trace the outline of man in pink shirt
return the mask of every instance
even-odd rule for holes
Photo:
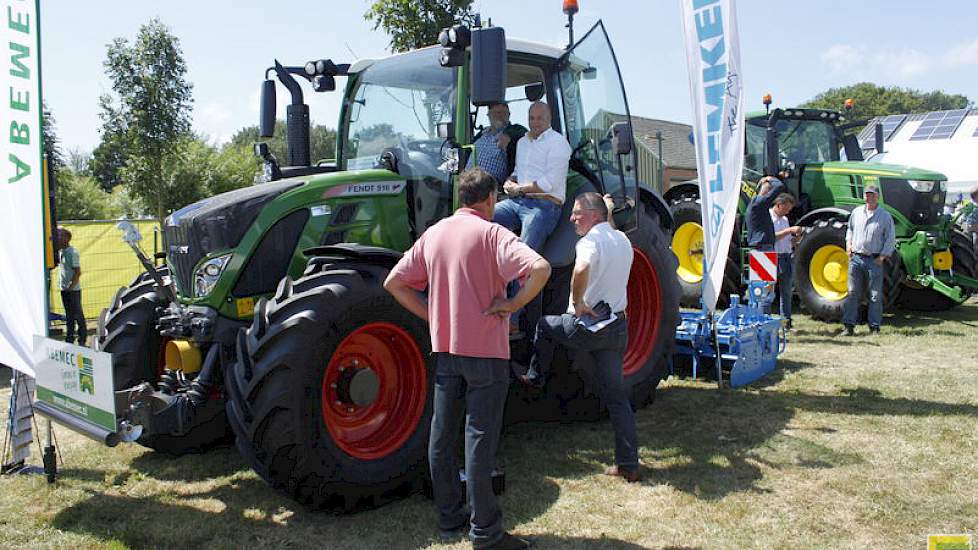
[[[456,181],[462,209],[426,230],[390,273],[384,286],[404,308],[429,322],[432,350],[437,356],[434,395],[434,408],[429,445],[429,458],[435,503],[439,513],[439,529],[447,537],[467,526],[474,549],[527,549],[531,543],[506,533],[491,482],[509,382],[508,316],[522,307],[540,292],[550,275],[550,265],[508,229],[490,222],[496,202],[496,181],[479,167],[463,172]],[[465,442],[465,468],[471,513],[465,512],[457,476],[456,447],[459,426],[466,411]],[[519,278],[526,280],[516,295],[506,299],[506,282]],[[419,292],[428,289],[427,302]]]

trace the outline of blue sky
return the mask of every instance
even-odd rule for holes
[[[249,0],[170,0],[166,2],[45,0],[42,4],[42,69],[45,100],[53,111],[64,150],[90,151],[98,142],[97,96],[111,90],[102,66],[107,45],[115,36],[134,37],[140,25],[157,15],[180,40],[194,88],[194,129],[215,141],[223,141],[243,126],[257,124],[258,85],[274,57],[289,65],[324,57],[340,62],[386,55],[388,37],[363,19],[369,0],[290,1],[260,2]],[[738,5],[742,65],[748,109],[759,108],[761,95],[771,92],[777,105],[786,106],[801,102],[824,90],[861,81],[964,94],[978,102],[978,11],[973,0],[909,1],[777,1],[741,0]],[[617,54],[633,115],[687,122],[692,120],[678,0],[580,0],[581,10],[575,21],[579,37],[598,19],[604,20]],[[563,47],[567,40],[560,0],[475,0],[474,7],[512,36]],[[314,122],[335,126],[339,95],[307,92]]]

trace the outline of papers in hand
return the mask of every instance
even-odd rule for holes
[[[583,326],[591,332],[597,332],[617,320],[617,316],[610,312],[608,317],[600,320],[598,320],[590,316],[585,316],[577,319],[576,323]]]
[[[616,320],[617,316],[611,312],[611,309],[605,301],[600,301],[592,310],[595,315],[584,315],[577,318],[576,323],[583,326],[588,330],[596,333]]]

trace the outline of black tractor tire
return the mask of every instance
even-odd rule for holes
[[[629,341],[625,353],[625,383],[629,391],[633,406],[637,408],[651,404],[654,400],[656,389],[661,381],[666,377],[669,363],[675,349],[675,331],[680,322],[680,288],[675,274],[678,262],[670,247],[670,236],[661,227],[654,209],[645,203],[640,203],[638,229],[628,233],[635,253],[628,285],[628,315]]]
[[[237,447],[256,472],[274,488],[311,508],[350,511],[377,506],[412,491],[424,470],[432,410],[434,363],[427,325],[403,308],[381,287],[390,269],[372,263],[313,257],[301,279],[284,279],[271,299],[258,301],[252,326],[238,334],[237,360],[226,369],[227,413],[237,438]],[[373,399],[357,401],[352,397],[357,379],[374,384]],[[357,440],[356,429],[371,435]]]
[[[959,304],[946,296],[929,288],[922,288],[909,282],[902,287],[899,300],[897,304],[899,308],[916,311],[944,311],[952,308]],[[953,256],[953,271],[957,274],[972,278],[978,278],[978,256],[968,235],[956,229],[953,230],[950,249]],[[969,297],[972,292],[965,292]]]
[[[828,322],[835,322],[842,319],[846,292],[838,288],[838,297],[828,297],[816,290],[817,285],[813,282],[810,267],[813,259],[819,250],[827,246],[839,247],[844,255],[846,247],[846,231],[847,223],[839,220],[818,220],[804,236],[798,244],[795,253],[794,279],[796,291],[804,308],[815,318]],[[843,266],[848,266],[847,259]]]
[[[742,294],[740,250],[738,243],[740,232],[741,219],[738,213],[728,251],[721,290],[717,305],[722,308],[729,306],[729,298],[731,294]],[[671,202],[670,208],[673,219],[673,227],[674,233],[686,223],[694,223],[702,228],[702,222],[701,201],[697,195],[688,194],[679,197]],[[701,307],[702,287],[702,281],[692,282],[686,280],[677,273],[677,278],[681,295],[680,302],[682,306],[697,309]],[[695,258],[702,261],[702,252]],[[684,253],[673,250],[675,254]]]
[[[114,386],[116,391],[132,387],[143,382],[156,382],[161,374],[162,363],[161,356],[162,339],[156,327],[160,314],[159,309],[167,305],[165,296],[147,271],[136,277],[128,287],[119,289],[110,306],[104,314],[104,328],[98,336],[99,350],[113,354]],[[159,269],[161,276],[168,277],[170,272],[165,267]]]
[[[160,316],[159,310],[167,305],[166,298],[149,272],[144,272],[137,276],[129,286],[120,290],[105,314],[104,331],[99,336],[99,350],[113,354],[114,390],[123,390],[144,382],[155,384],[159,379],[163,369],[162,347],[164,342],[156,326]],[[176,456],[203,452],[217,445],[229,443],[231,434],[223,409],[215,410],[211,407],[204,420],[194,425],[188,433],[180,436],[165,434],[145,434],[136,441],[141,445],[162,453]],[[169,277],[169,271],[165,266],[157,270],[164,279]]]
[[[847,222],[836,219],[824,219],[817,221],[805,234],[795,250],[794,285],[802,305],[814,318],[827,322],[837,322],[842,320],[847,289],[842,290],[837,298],[830,298],[818,292],[812,279],[811,262],[817,251],[825,246],[837,246],[844,254],[846,247]],[[883,298],[884,310],[890,309],[901,292],[901,282],[904,277],[903,268],[898,256],[884,263]],[[865,319],[865,307],[860,307],[859,320]],[[848,270],[848,257],[843,264],[844,269]]]

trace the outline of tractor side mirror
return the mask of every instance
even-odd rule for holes
[[[437,136],[442,139],[448,139],[451,135],[452,123],[447,121],[443,122],[439,122],[436,127]]]
[[[505,31],[502,27],[474,28],[471,33],[471,103],[476,106],[487,106],[491,104],[504,102],[507,76]]]
[[[260,137],[269,138],[274,136],[274,130],[276,115],[276,99],[275,82],[272,80],[264,80],[261,87],[260,108],[260,118],[259,131]]]
[[[631,153],[633,148],[632,135],[630,124],[626,122],[619,122],[613,124],[610,129],[612,136],[612,142],[614,150],[617,155],[627,155]]]
[[[847,134],[842,139],[843,146],[847,160],[852,161],[859,161],[864,160],[864,157],[856,135],[852,134]]]
[[[770,176],[776,176],[780,168],[780,157],[778,149],[777,133],[775,128],[769,126],[766,131],[765,140],[765,155],[766,159],[765,166],[765,175]]]
[[[525,86],[524,90],[526,98],[531,102],[535,102],[539,100],[543,97],[545,90],[542,82]]]

